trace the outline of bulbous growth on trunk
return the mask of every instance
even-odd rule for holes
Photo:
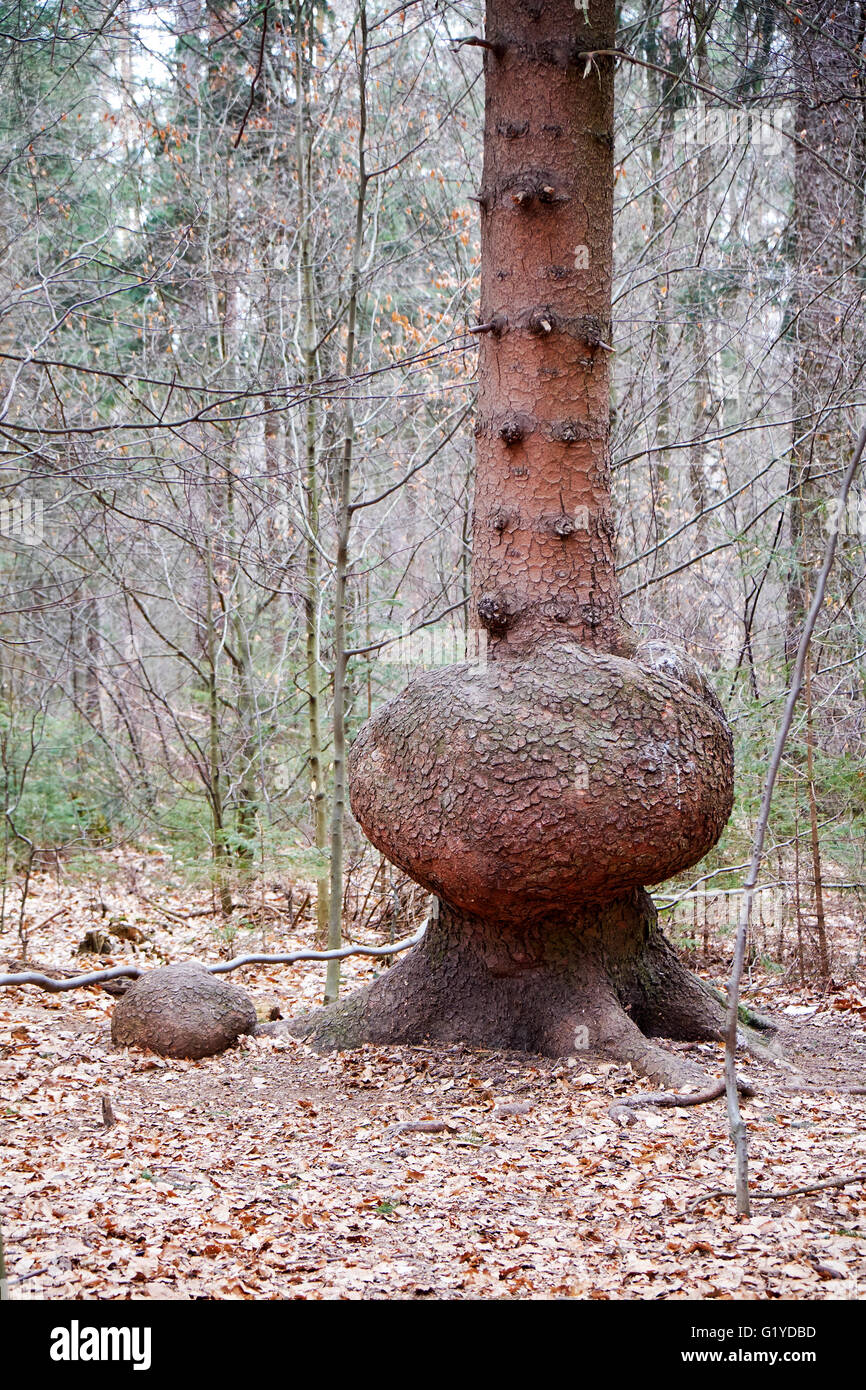
[[[632,888],[657,883],[697,862],[715,843],[730,814],[733,788],[732,740],[724,715],[697,668],[671,652],[666,669],[650,663],[662,655],[657,648],[640,660],[600,654],[563,640],[536,648],[529,657],[464,664],[422,674],[367,722],[350,754],[352,810],[370,839],[386,856],[439,897],[464,910],[522,924],[586,902],[610,901]]]

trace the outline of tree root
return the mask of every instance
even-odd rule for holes
[[[686,1093],[665,1092],[647,1093],[617,1100],[609,1108],[609,1116],[615,1120],[625,1119],[632,1110],[647,1106],[684,1108],[711,1102],[725,1094],[725,1082],[723,1078],[700,1091],[693,1091]],[[755,1093],[755,1089],[747,1083],[738,1079],[738,1089],[741,1095],[751,1098]]]
[[[841,1188],[850,1185],[866,1183],[866,1171],[848,1176],[826,1180],[811,1184],[797,1186],[784,1190],[751,1190],[749,1194],[750,1198],[766,1200],[784,1200],[794,1196]],[[729,1190],[715,1189],[689,1204],[688,1211],[693,1211],[703,1204],[720,1197],[736,1197],[736,1192]]]

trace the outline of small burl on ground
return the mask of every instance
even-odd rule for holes
[[[162,1055],[176,1058],[197,1059],[221,1052],[243,1034],[253,1032],[257,1023],[253,1002],[243,990],[216,978],[201,964],[189,960],[149,972],[135,981],[115,1008],[111,1026],[112,1039],[116,1045],[145,1047]]]

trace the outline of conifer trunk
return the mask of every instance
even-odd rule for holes
[[[376,847],[436,896],[425,940],[365,990],[292,1025],[324,1048],[430,1039],[536,1050],[551,1055],[601,1051],[673,1085],[697,1079],[696,1068],[649,1041],[651,1036],[720,1038],[724,1021],[720,1004],[683,966],[662,937],[645,887],[692,865],[714,844],[731,813],[733,748],[724,715],[697,666],[659,643],[638,651],[623,617],[615,568],[609,445],[613,180],[613,58],[585,54],[614,48],[614,0],[590,0],[588,20],[571,0],[488,0],[484,56],[486,87],[484,165],[481,189],[482,287],[472,593],[473,621],[486,635],[482,659],[424,673],[368,721],[349,753],[353,812]]]

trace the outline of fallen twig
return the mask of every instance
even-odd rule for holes
[[[204,967],[209,973],[220,974],[227,973],[243,966],[258,964],[292,964],[302,961],[325,961],[353,956],[385,957],[407,950],[420,943],[426,930],[426,920],[423,927],[411,937],[380,947],[351,946],[329,951],[316,951],[304,950],[283,954],[251,954]],[[128,965],[62,979],[54,979],[43,973],[32,971],[0,976],[0,986],[19,986],[31,984],[51,992],[60,992],[102,984],[106,981],[127,977],[137,979],[144,973],[138,966]]]
[[[857,1085],[853,1086],[847,1086],[833,1080],[821,1081],[814,1081],[807,1079],[798,1084],[794,1083],[781,1087],[782,1094],[816,1094],[827,1091],[835,1092],[837,1094],[859,1096],[866,1095],[866,1086]]]
[[[213,907],[194,909],[184,914],[164,907],[143,894],[139,894],[140,900],[171,920],[183,923],[197,917],[215,915],[222,909]],[[232,910],[239,906],[244,905],[232,904]]]
[[[291,916],[290,925],[290,930],[294,928],[300,919],[309,904],[311,900],[311,895],[307,893],[302,903],[295,913]]]
[[[47,1267],[43,1267],[23,1274],[7,1278],[6,1282],[8,1286],[22,1284],[32,1279],[45,1275],[49,1272]]]
[[[29,938],[31,937],[64,913],[70,910],[68,904],[64,904],[55,911],[34,926],[27,926],[25,929]]]
[[[456,1129],[456,1124],[440,1120],[426,1120],[408,1121],[399,1123],[390,1127],[387,1132],[389,1136],[404,1133],[439,1133]]]
[[[609,1116],[616,1120],[618,1111],[653,1106],[677,1108],[694,1106],[710,1102],[722,1096],[726,1088],[724,1078],[699,1091],[682,1093],[668,1092],[645,1093],[615,1101],[609,1108]],[[738,1089],[741,1094],[748,1097],[755,1095],[755,1089],[749,1084],[738,1078]]]
[[[750,1197],[766,1200],[783,1200],[789,1197],[842,1187],[858,1183],[866,1182],[866,1172],[835,1179],[830,1179],[813,1184],[796,1186],[787,1190],[769,1191],[760,1189],[751,1191]],[[692,1211],[702,1204],[719,1197],[737,1197],[736,1191],[715,1189],[692,1202],[687,1210]]]

